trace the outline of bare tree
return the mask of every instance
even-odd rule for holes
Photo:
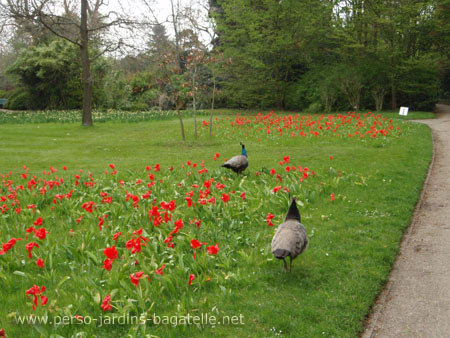
[[[196,54],[194,61],[194,67],[190,67],[194,70],[191,80],[194,90],[193,94],[194,108],[194,125],[195,135],[197,137],[195,112],[196,108],[195,101],[195,95],[198,91],[197,88],[196,79],[199,67],[207,66],[211,73],[213,85],[212,92],[209,130],[210,136],[212,136],[213,112],[215,102],[215,98],[217,90],[217,80],[216,76],[218,63],[218,58],[212,56],[209,47],[211,47],[217,39],[217,31],[215,22],[209,14],[213,11],[214,1],[193,0],[184,10],[185,16],[191,28],[199,39],[199,43],[195,48],[194,54]],[[200,40],[200,36],[208,40],[207,43],[202,43]],[[216,56],[220,56],[216,52]]]
[[[158,56],[160,60],[159,65],[162,77],[160,80],[166,88],[177,113],[179,119],[182,139],[184,142],[185,138],[184,125],[180,109],[186,104],[187,98],[187,83],[184,78],[185,64],[182,51],[181,40],[181,33],[183,29],[183,17],[180,0],[170,0],[171,12],[168,18],[163,22],[159,21],[151,5],[151,0],[142,0],[146,7],[156,26],[161,26],[165,23],[171,24],[174,34],[174,48],[170,48],[170,50],[166,50],[164,54]]]
[[[107,5],[106,0],[81,0],[80,2],[73,0],[0,0],[0,10],[3,15],[14,20],[16,24],[26,28],[31,34],[35,28],[43,28],[55,36],[62,38],[76,45],[80,48],[82,71],[82,81],[84,89],[82,122],[82,126],[92,126],[92,90],[91,61],[106,53],[115,51],[124,45],[123,39],[114,37],[108,38],[108,30],[114,27],[122,27],[130,25],[132,21],[116,11],[102,12],[103,7]],[[90,47],[95,45],[95,53]]]
[[[188,83],[184,78],[183,74],[178,66],[178,62],[177,56],[175,52],[169,53],[162,56],[159,66],[160,66],[162,78],[160,79],[169,89],[169,94],[174,105],[179,119],[181,132],[181,136],[183,141],[185,140],[185,134],[183,121],[182,116],[180,110],[186,103],[188,95]]]
[[[361,75],[358,71],[348,69],[341,74],[340,81],[341,81],[340,86],[342,91],[347,97],[349,103],[353,110],[359,110],[360,108],[361,97],[363,88],[364,88]]]
[[[337,87],[335,85],[328,83],[323,83],[319,88],[319,94],[322,101],[325,107],[325,111],[328,113],[331,113],[332,108],[337,99],[338,93]]]
[[[384,98],[387,92],[387,90],[386,85],[380,83],[374,86],[373,86],[371,90],[371,94],[375,102],[376,110],[378,112],[382,110],[383,106]]]
[[[180,109],[192,98],[194,114],[194,136],[197,137],[197,108],[198,96],[203,86],[199,85],[199,73],[202,68],[209,59],[209,52],[207,46],[202,42],[200,37],[202,33],[209,36],[211,40],[214,39],[214,32],[212,24],[208,24],[208,11],[203,1],[194,0],[183,6],[181,0],[170,0],[170,13],[165,22],[171,26],[174,35],[173,54],[167,53],[160,64],[164,79],[170,89],[170,94],[179,118],[183,141],[184,139],[184,130],[182,116]],[[157,20],[156,16],[147,0],[143,0],[157,25],[163,24]]]
[[[179,65],[180,69],[184,69],[184,63],[181,54],[180,36],[181,26],[181,18],[182,18],[180,5],[180,1],[178,0],[174,4],[174,0],[170,0],[171,6],[171,22],[173,26],[175,38],[175,48],[177,60]]]
[[[210,64],[214,61],[208,48],[216,38],[215,22],[207,15],[210,11],[209,2],[194,0],[189,2],[189,5],[184,6],[182,10],[182,15],[186,29],[179,33],[181,38],[187,38],[187,41],[183,41],[183,49],[187,54],[185,65],[190,73],[190,79],[191,93],[193,102],[194,118],[194,136],[198,138],[197,129],[197,121],[196,117],[198,96],[201,91],[202,87],[198,79],[200,71],[208,64]],[[212,107],[214,106],[215,92],[216,89],[215,74],[213,74],[213,90]],[[212,133],[212,110],[211,108],[210,125],[210,136]],[[206,43],[201,40],[209,40]],[[209,70],[213,73],[213,68]]]

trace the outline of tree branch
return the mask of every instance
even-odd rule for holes
[[[42,12],[42,14],[38,16],[38,19],[41,24],[48,30],[53,34],[74,44],[80,47],[81,47],[81,43],[76,40],[73,39],[64,34],[59,32],[53,28],[53,25],[49,25],[45,20],[43,20],[44,15]]]

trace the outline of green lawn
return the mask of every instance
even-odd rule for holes
[[[22,182],[20,176],[26,164],[30,173],[39,177],[52,166],[59,171],[48,177],[64,177],[64,187],[55,187],[49,196],[19,191],[22,207],[37,200],[44,224],[50,233],[39,249],[32,251],[45,257],[46,267],[41,270],[28,259],[23,243],[0,257],[0,278],[3,286],[0,291],[0,324],[10,336],[36,337],[39,331],[44,337],[51,334],[105,337],[154,335],[163,337],[194,336],[230,336],[355,337],[362,329],[365,316],[386,279],[395,258],[402,235],[408,225],[432,156],[431,134],[427,126],[395,119],[391,135],[362,138],[322,131],[322,136],[278,136],[273,129],[270,135],[250,124],[231,128],[225,114],[218,122],[212,139],[202,127],[199,139],[193,139],[192,118],[185,119],[187,142],[180,141],[178,121],[174,119],[154,120],[131,123],[99,122],[89,129],[74,123],[0,124],[0,175],[11,171],[14,182]],[[24,292],[34,284],[46,286],[50,305],[37,307],[36,314],[98,316],[106,314],[143,314],[172,315],[201,314],[243,317],[243,325],[164,325],[104,326],[100,328],[94,325],[36,326],[14,324],[13,316],[33,313]],[[271,237],[287,211],[289,195],[298,197],[302,221],[310,238],[309,249],[294,261],[292,274],[282,274],[282,262],[273,259],[270,249]],[[149,189],[133,184],[139,178],[148,183],[145,166],[160,163],[162,171],[154,174],[160,182],[150,189],[157,203],[175,198],[177,207],[172,217],[184,219],[184,229],[174,236],[175,249],[167,248],[162,242],[174,226],[157,228],[149,223],[147,212],[151,207],[151,200],[141,200],[139,210],[125,200],[125,190],[139,196]],[[163,276],[151,274],[151,282],[141,281],[142,287],[136,288],[130,283],[129,276],[134,259],[125,248],[125,241],[141,226],[151,242],[139,256],[139,269],[148,273],[163,263],[168,265]],[[12,210],[0,215],[0,242],[5,243],[12,237],[22,237],[37,215],[28,213],[17,215]],[[216,197],[215,206],[188,208],[184,194],[210,177],[226,185],[225,190],[212,190]],[[218,167],[221,161],[239,153],[239,141],[245,142],[250,164],[245,175],[238,176]],[[208,241],[208,245],[219,243],[220,250],[216,257],[199,250],[195,262],[188,242],[193,238]],[[104,247],[116,244],[121,255],[109,273],[102,268]],[[300,183],[298,171],[288,173],[278,162],[289,155],[291,165],[307,167],[316,173]],[[74,221],[82,211],[81,202],[97,201],[98,210],[78,226]],[[81,168],[86,182],[90,170],[97,184],[93,189],[82,185],[74,188],[74,176]],[[111,293],[116,309],[103,313],[96,298]],[[97,215],[108,214],[115,227],[98,231]],[[72,199],[61,201],[61,206],[52,204],[53,194],[67,193],[71,189],[75,190]],[[103,206],[99,194],[103,189],[115,198],[110,207]],[[124,241],[112,242],[110,235],[119,230],[124,232]],[[112,162],[118,171],[117,178],[103,173]],[[274,227],[268,227],[264,219],[269,212],[275,214]],[[193,217],[202,219],[203,225],[198,229],[188,223]],[[186,285],[189,272],[198,276],[191,286]],[[179,168],[188,161],[199,163],[197,168]],[[219,199],[224,191],[231,194],[227,205]],[[209,173],[197,174],[202,159]],[[271,191],[277,185],[288,188],[290,193]],[[282,183],[269,173],[272,168],[282,176]],[[67,234],[71,228],[76,229],[72,240]],[[246,192],[245,202],[237,195],[242,191]],[[0,196],[8,193],[5,181]],[[126,183],[124,189],[117,183],[120,178]],[[215,153],[221,153],[218,162],[213,160]],[[178,193],[177,182],[184,182]]]

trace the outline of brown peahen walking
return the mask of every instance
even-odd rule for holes
[[[305,227],[301,223],[301,216],[296,204],[296,199],[293,198],[284,222],[279,226],[273,238],[271,248],[275,257],[279,259],[283,259],[284,265],[284,271],[287,272],[286,257],[290,257],[290,264],[289,271],[291,272],[293,258],[294,259],[306,249],[308,244],[308,239]]]

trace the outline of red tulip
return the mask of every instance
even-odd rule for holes
[[[38,217],[33,224],[36,226],[40,226],[43,225],[43,219],[40,217]]]
[[[196,249],[202,247],[200,246],[205,245],[208,243],[204,242],[200,242],[196,239],[192,239],[194,240],[191,240],[190,244],[192,249]]]
[[[40,248],[38,244],[34,242],[28,242],[30,243],[26,244],[25,248],[28,252],[28,255],[31,260],[32,257],[32,249],[35,247]]]
[[[154,272],[157,274],[163,275],[163,270],[166,265],[164,264]]]
[[[113,260],[117,259],[118,255],[118,251],[116,250],[115,246],[111,246],[113,247],[109,247],[105,248],[103,252],[104,252],[105,256],[106,256],[113,261]]]
[[[112,310],[113,309],[110,303],[111,299],[110,295],[109,294],[103,299],[101,307],[103,310],[104,311]]]
[[[276,216],[274,215],[269,212],[267,216],[266,217],[266,221],[269,226],[273,226],[274,224],[272,223],[272,219]]]
[[[183,227],[183,223],[182,219],[178,219],[180,220],[176,220],[174,224],[175,224],[176,230],[176,232],[175,233],[182,229]]]
[[[105,215],[98,217],[99,222],[98,224],[100,231],[102,231],[102,227],[104,224],[104,223],[108,216],[106,213]]]
[[[35,230],[35,237],[37,237],[42,240],[46,238],[46,234],[50,233],[43,227],[42,228]]]
[[[274,187],[272,191],[274,192],[272,193],[275,193],[279,191],[282,187],[281,186],[277,186],[275,187]]]
[[[189,280],[188,285],[190,286],[193,280],[195,280],[195,278],[196,278],[194,274],[190,274],[189,276]]]
[[[192,239],[194,240],[191,240],[190,244],[192,249],[196,249],[200,247],[201,247],[202,244],[196,239]]]
[[[225,204],[226,203],[230,200],[228,199],[230,199],[229,194],[227,194],[223,193],[221,198]]]
[[[225,188],[225,185],[224,185],[219,182],[217,182],[215,186],[218,190],[223,190],[221,189]]]
[[[118,237],[122,235],[122,232],[117,232],[119,233],[115,233],[113,236],[113,240],[116,241],[117,241]]]
[[[108,271],[109,271],[113,268],[112,267],[113,260],[109,259],[105,259],[105,260],[103,264],[103,268]]]
[[[45,267],[44,266],[44,260],[43,260],[40,258],[38,258],[36,262],[37,265],[41,268]]]
[[[131,252],[132,254],[136,253],[141,252],[141,240],[140,238],[134,239],[136,238],[133,238],[125,243],[127,244],[125,245],[128,250],[132,250]]]
[[[41,288],[35,285],[32,286],[34,287],[32,287],[25,292],[27,298],[30,298],[29,295],[33,295],[34,296],[33,303],[33,310],[35,310],[35,309],[38,304],[38,297],[36,296],[40,296],[41,302],[40,306],[41,305],[45,305],[48,301],[48,298],[42,295],[43,292],[45,292],[45,286],[42,286]]]
[[[130,279],[133,284],[137,286],[139,285],[139,280],[143,278],[147,277],[150,282],[148,275],[144,275],[144,272],[142,271],[132,274],[130,274]]]
[[[93,208],[96,209],[96,203],[92,202],[93,201],[90,201],[86,202],[82,204],[82,208],[88,212],[91,213],[93,212]]]
[[[210,255],[216,255],[218,253],[219,249],[217,242],[215,246],[211,246],[207,247],[207,250]]]
[[[35,228],[32,226],[31,226],[25,230],[28,234],[29,233],[35,232]]]

